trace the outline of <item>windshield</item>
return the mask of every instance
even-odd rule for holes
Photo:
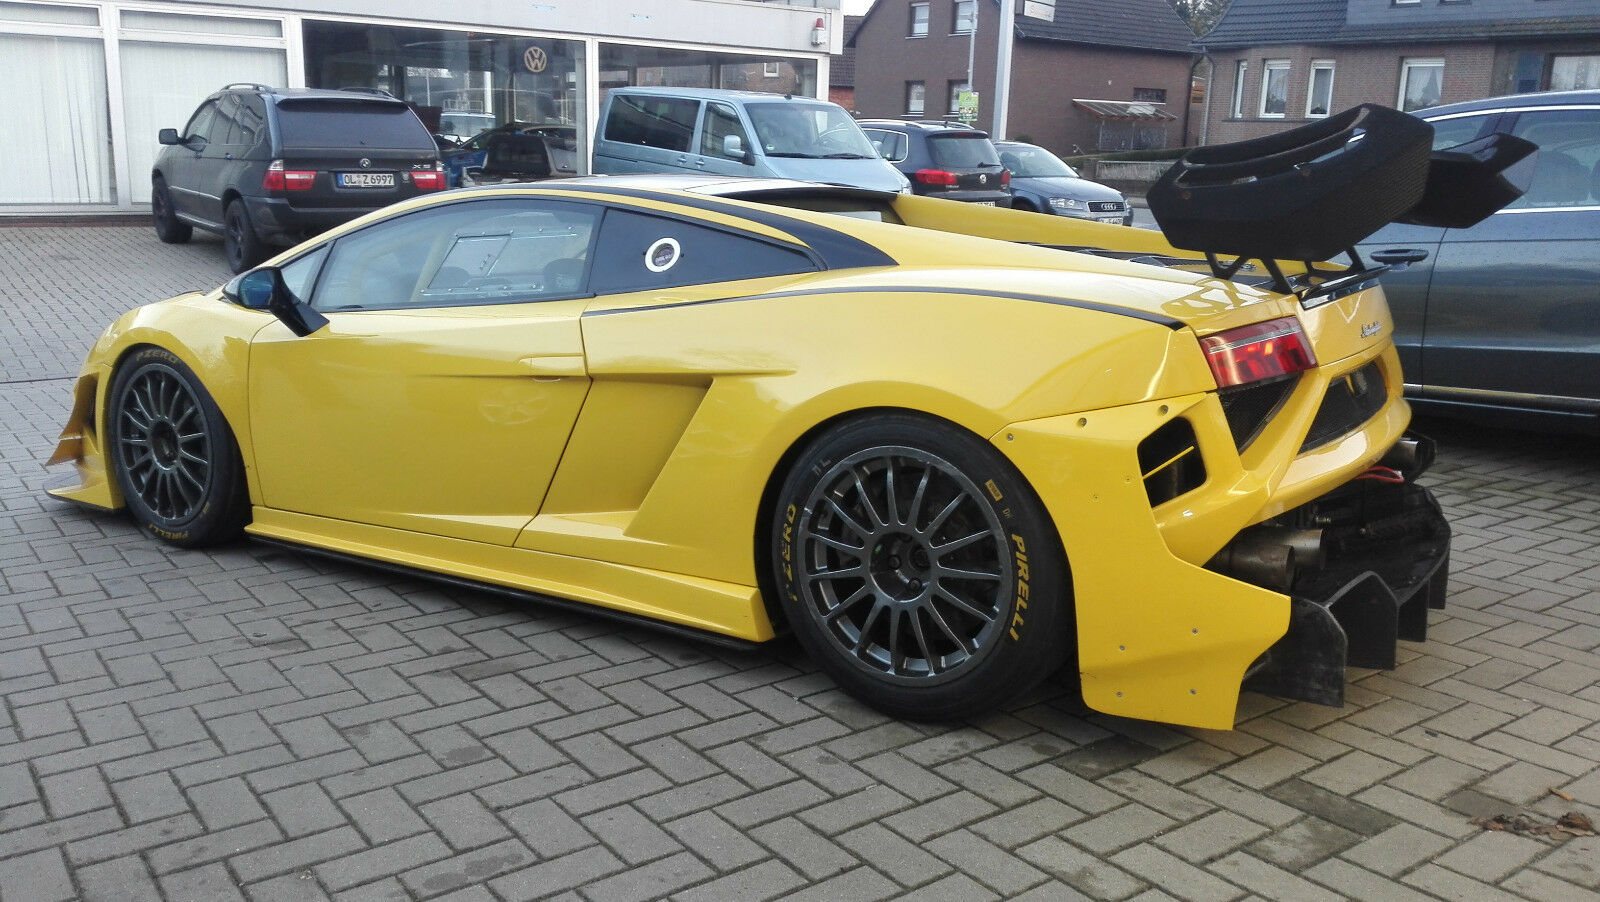
[[[995,150],[989,139],[983,134],[929,135],[928,148],[935,164],[946,169],[959,168],[975,168],[1001,165]]]
[[[833,105],[787,102],[746,104],[746,109],[766,156],[821,159],[876,159],[878,155],[857,124],[843,109]]]
[[[1013,178],[1054,177],[1077,178],[1078,174],[1068,165],[1047,150],[1033,146],[1018,146],[1008,145],[1000,148],[1000,161],[1012,174]]]

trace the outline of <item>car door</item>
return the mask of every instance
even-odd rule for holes
[[[507,546],[540,506],[589,386],[579,321],[585,303],[590,249],[600,216],[598,207],[530,198],[483,198],[434,207],[389,219],[331,241],[322,263],[307,255],[284,269],[287,283],[308,292],[311,304],[328,318],[328,326],[301,338],[277,322],[261,331],[252,342],[249,382],[251,421],[258,485],[267,508]]]
[[[1448,231],[1443,237],[1430,289],[1423,361],[1429,396],[1558,409],[1592,409],[1600,394],[1600,104],[1516,111],[1499,129],[1539,144],[1525,196],[1471,229]]]
[[[755,174],[755,149],[735,107],[721,102],[707,101],[704,106],[697,135],[698,149],[694,162],[699,170],[712,174],[747,177]],[[728,137],[737,137],[742,152],[737,156],[729,155],[726,141]]]
[[[174,148],[168,159],[166,178],[175,209],[180,213],[213,224],[220,222],[220,216],[207,215],[212,205],[207,203],[205,169],[202,162],[205,150],[213,140],[217,113],[217,103],[212,99],[199,107],[181,132],[183,144]]]
[[[1382,285],[1393,316],[1394,337],[1407,384],[1415,392],[1429,382],[1423,355],[1430,289],[1445,229],[1393,222],[1358,245],[1358,252],[1365,257],[1386,251],[1412,249],[1426,251],[1426,258],[1401,270],[1393,270],[1383,275]],[[1500,115],[1498,110],[1455,115],[1430,121],[1434,128],[1433,150],[1455,146],[1491,132]]]

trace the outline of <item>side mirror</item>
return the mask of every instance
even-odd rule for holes
[[[327,319],[293,294],[284,282],[281,271],[275,267],[263,267],[244,274],[232,282],[224,292],[245,308],[270,312],[298,336],[308,336],[328,324]]]
[[[737,135],[726,135],[723,140],[723,155],[729,158],[749,162],[747,153],[744,147],[742,136]]]
[[[158,140],[159,144],[164,145],[181,146],[184,142],[176,129],[172,128],[162,128],[158,134]]]

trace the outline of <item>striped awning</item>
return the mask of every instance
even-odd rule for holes
[[[1076,106],[1102,119],[1157,122],[1176,121],[1178,117],[1164,109],[1164,104],[1139,101],[1114,101],[1079,99],[1074,98],[1072,102]]]

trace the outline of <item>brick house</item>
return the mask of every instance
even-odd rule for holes
[[[1368,101],[1409,109],[1506,94],[1600,86],[1600,0],[1234,0],[1218,24],[1193,44],[1212,59],[1213,74],[1204,116],[1204,143],[1225,143],[1270,134]]]
[[[1018,0],[1015,20],[1008,125],[1009,137],[1025,136],[1062,154],[1181,145],[1189,109],[1192,31],[1164,0]],[[972,80],[981,97],[976,125],[987,130],[991,125],[1000,5],[996,0],[878,0],[848,42],[855,48],[854,108],[865,118],[954,119],[957,95],[967,84],[969,45],[972,50]]]
[[[841,53],[832,55],[830,59],[828,100],[839,105],[847,110],[856,110],[854,97],[856,49],[851,39],[865,16],[845,16],[843,49]]]

